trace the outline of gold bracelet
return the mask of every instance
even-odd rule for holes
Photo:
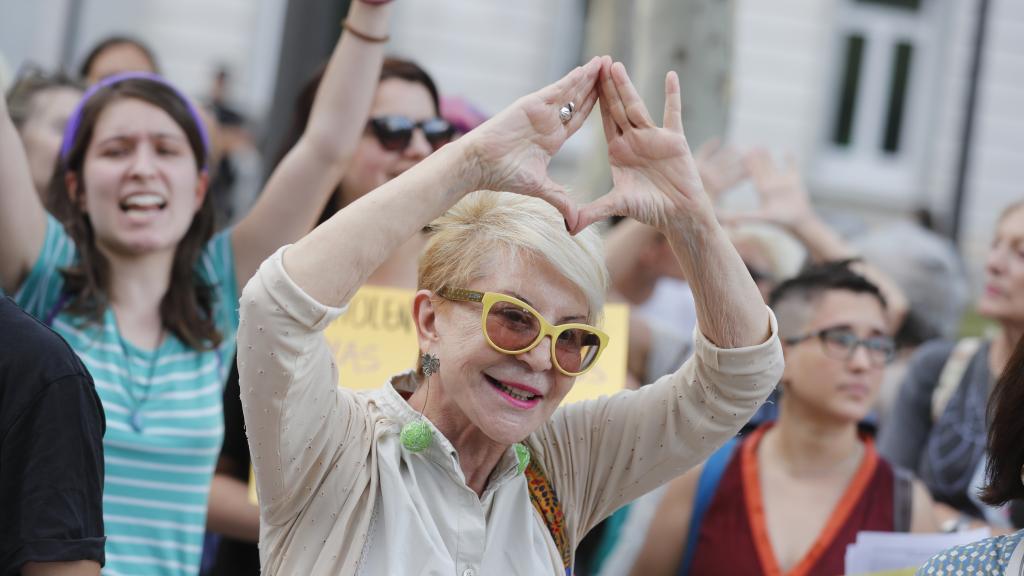
[[[382,36],[373,36],[360,31],[356,29],[347,22],[347,19],[343,19],[341,23],[342,28],[356,37],[364,41],[372,43],[385,43],[389,41],[390,37],[389,35]]]

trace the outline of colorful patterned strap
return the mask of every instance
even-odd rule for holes
[[[535,459],[531,461],[525,471],[532,504],[541,516],[561,555],[567,576],[572,574],[570,545],[567,536],[564,515],[558,498],[548,478]]]

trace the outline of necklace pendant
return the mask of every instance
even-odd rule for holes
[[[130,424],[133,430],[137,433],[142,433],[142,414],[137,410],[132,412],[130,419]]]

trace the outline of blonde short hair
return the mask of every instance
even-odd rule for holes
[[[563,216],[544,200],[506,192],[479,191],[469,195],[430,225],[431,236],[420,260],[418,274],[418,287],[436,293],[445,288],[464,288],[473,281],[485,276],[494,258],[516,258],[524,253],[544,259],[583,292],[588,302],[590,322],[596,322],[600,317],[609,280],[604,258],[602,240],[591,227],[571,237],[566,231]]]

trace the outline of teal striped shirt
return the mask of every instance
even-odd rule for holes
[[[48,218],[44,245],[38,260],[14,298],[25,310],[50,324],[77,352],[92,375],[106,414],[105,455],[104,518],[107,537],[105,575],[198,575],[201,556],[210,484],[223,437],[222,389],[234,350],[238,319],[234,259],[228,233],[216,235],[205,248],[196,270],[202,281],[214,286],[216,297],[214,313],[216,325],[224,339],[217,350],[198,352],[168,332],[159,348],[151,351],[139,349],[120,338],[112,310],[105,311],[102,324],[87,324],[61,310],[64,281],[58,270],[73,263],[77,256],[75,246],[56,219]]]

